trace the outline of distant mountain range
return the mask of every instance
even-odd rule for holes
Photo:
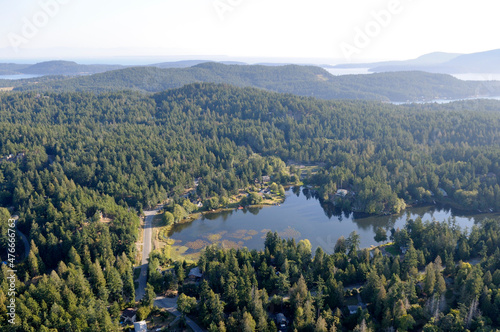
[[[422,71],[432,73],[459,74],[468,73],[489,73],[493,74],[500,73],[500,49],[490,51],[468,54],[436,52],[423,55],[415,59],[400,61],[388,61],[371,63],[341,64],[334,66],[324,64],[319,67],[325,68],[369,68],[369,71],[375,73],[401,71]],[[120,69],[131,68],[132,66],[101,64],[85,65],[70,61],[55,60],[33,64],[0,63],[0,75],[28,74],[33,75],[56,75],[75,76],[97,74]],[[199,59],[157,63],[144,66],[166,69],[193,67],[205,63],[210,63],[214,61]],[[235,61],[222,61],[216,63],[228,65],[235,65],[250,66],[246,62]],[[256,65],[275,67],[292,65],[291,63],[260,63]]]
[[[333,67],[336,68],[369,68],[369,71],[374,72],[412,71],[424,71],[432,73],[463,74],[461,73],[500,73],[500,49],[469,54],[444,53],[440,52],[427,54],[413,60],[399,61],[392,61],[371,63],[349,64],[341,64]]]
[[[21,65],[23,64],[0,64],[0,75],[13,75],[20,74],[43,75],[68,75],[72,76],[79,75],[86,75],[98,73],[125,68],[125,66],[117,65],[103,65],[99,64],[93,65],[84,65],[69,61],[62,61],[57,60],[44,62],[31,65],[29,64]]]
[[[18,75],[22,74],[39,75],[54,75],[77,76],[95,74],[120,69],[135,67],[137,66],[110,65],[108,64],[97,64],[85,65],[70,61],[55,60],[31,64],[0,63],[0,75]],[[155,67],[164,69],[171,68],[186,68],[198,65],[203,63],[214,62],[210,60],[181,60],[183,61],[164,62],[147,65],[144,67]],[[221,61],[216,63],[231,65],[249,65],[248,63],[236,61]],[[257,65],[270,66],[280,66],[289,65],[292,63],[260,63]]]
[[[334,76],[322,68],[315,66],[286,65],[278,66],[252,65],[228,65],[210,62],[184,68],[133,67],[84,76],[70,77],[47,77],[13,82],[0,80],[0,86],[14,86],[17,91],[85,91],[97,93],[116,91],[131,90],[151,93],[179,87],[196,82],[223,83],[241,87],[254,87],[277,92],[328,99],[357,99],[391,101],[419,101],[439,99],[457,99],[477,96],[500,95],[500,82],[491,82],[487,83],[459,80],[449,75],[420,72],[395,72],[366,75],[356,75]]]
[[[182,60],[184,61],[166,62],[148,65],[151,67],[164,68],[185,68],[194,66],[202,63],[211,62],[213,62],[209,60]],[[222,61],[218,63],[226,64],[243,65],[247,65],[247,63],[235,61]]]

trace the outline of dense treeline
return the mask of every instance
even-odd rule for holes
[[[307,239],[297,243],[292,239],[280,239],[276,233],[267,233],[264,251],[241,249],[222,249],[214,245],[206,248],[197,265],[204,274],[200,284],[194,284],[185,280],[186,266],[178,265],[175,270],[166,274],[159,284],[167,288],[178,287],[181,292],[199,299],[195,316],[211,331],[277,331],[273,318],[278,313],[284,313],[290,322],[290,331],[380,331],[384,330],[417,331],[491,331],[500,325],[499,317],[500,257],[499,241],[500,227],[497,220],[485,220],[468,232],[462,230],[453,222],[424,222],[419,218],[409,221],[404,229],[393,231],[394,248],[405,248],[405,254],[391,255],[385,250],[359,250],[359,236],[354,231],[347,239],[339,238],[331,256],[318,247],[312,258],[311,245]]]
[[[462,81],[449,75],[420,72],[397,72],[366,75],[353,75],[335,76],[320,67],[291,65],[283,66],[239,65],[226,65],[219,63],[203,63],[187,68],[172,68],[164,69],[153,67],[134,67],[87,76],[74,77],[22,85],[15,89],[24,91],[91,92],[100,93],[125,90],[133,90],[145,92],[157,92],[197,82],[216,83],[224,83],[242,87],[254,87],[282,93],[288,93],[325,99],[354,99],[396,101],[446,99],[454,99],[488,95],[497,96],[500,92],[500,83],[495,81],[489,82]]]
[[[52,81],[63,80],[67,78],[61,75],[51,75],[49,76],[45,76],[32,78],[20,79],[0,79],[0,87],[6,87],[13,88],[31,85],[33,84],[44,83]],[[7,75],[9,74],[4,74]]]
[[[25,163],[34,158],[47,158],[52,167],[58,167],[78,185],[95,188],[100,192],[111,195],[123,206],[151,206],[169,196],[176,198],[193,185],[194,178],[203,178],[196,192],[203,199],[216,195],[227,196],[250,184],[262,175],[273,175],[276,182],[287,183],[290,178],[283,165],[274,159],[304,163],[326,163],[325,167],[310,179],[310,183],[319,186],[323,198],[332,200],[337,189],[349,189],[350,195],[336,202],[355,211],[373,213],[398,212],[409,202],[449,198],[467,209],[500,209],[500,187],[498,183],[500,147],[498,103],[487,102],[438,106],[396,106],[379,103],[347,101],[330,102],[218,85],[196,84],[150,96],[119,93],[96,96],[80,93],[39,95],[29,93],[3,95],[0,107],[0,118],[3,134],[0,154],[4,155],[27,150],[40,151],[26,155]],[[15,189],[24,183],[3,183],[2,205],[16,205]],[[462,105],[476,107],[470,111]]]
[[[0,326],[11,331],[47,331],[55,329],[69,331],[108,331],[117,330],[117,320],[122,307],[135,299],[131,259],[134,259],[139,222],[136,213],[116,204],[112,197],[98,193],[95,189],[83,188],[67,177],[61,167],[54,164],[44,167],[47,157],[42,150],[32,150],[34,158],[22,163],[2,162],[3,185],[14,186],[14,198],[19,219],[18,227],[30,240],[30,249],[27,259],[23,260],[20,254],[13,263],[16,271],[15,304],[16,319],[14,325],[7,321],[7,296],[12,288],[9,279],[12,274],[6,266],[2,264],[0,275]],[[2,227],[11,215],[7,209],[1,207]],[[18,240],[15,251],[19,254],[26,250],[22,242]],[[101,222],[102,215],[109,219],[109,223]],[[5,255],[6,247],[2,246],[2,259]]]

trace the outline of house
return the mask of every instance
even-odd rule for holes
[[[365,310],[367,307],[365,303],[359,303],[356,305],[348,305],[349,314],[352,315],[357,313],[359,307],[361,310]]]
[[[136,322],[136,310],[135,310],[132,308],[128,308],[124,310],[121,316],[123,320],[123,323],[128,323],[132,324]]]
[[[279,332],[280,331],[285,331],[287,327],[288,321],[284,315],[283,313],[278,313],[276,316],[276,324]]]
[[[262,176],[262,182],[270,182],[271,180],[270,176]]]
[[[194,183],[195,187],[199,186],[199,184],[201,180],[201,178],[196,178],[194,181]]]
[[[358,306],[356,305],[348,305],[349,314],[351,314],[352,315],[357,313]]]
[[[188,275],[188,278],[192,280],[199,281],[203,276],[203,272],[202,274],[199,268],[200,267],[196,267],[192,269],[191,269]]]
[[[448,195],[446,191],[442,188],[438,188],[438,190],[441,194],[443,197],[447,197]]]
[[[338,189],[336,193],[337,196],[345,197],[348,193],[348,191],[344,189]]]
[[[147,332],[147,323],[144,321],[138,321],[140,322],[135,322],[134,325],[135,332]]]
[[[200,201],[199,200],[196,204],[196,205],[198,208],[202,208],[203,207],[203,203]]]

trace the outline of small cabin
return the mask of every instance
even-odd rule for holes
[[[338,189],[336,193],[337,196],[345,197],[348,193],[349,192],[345,189]]]
[[[349,314],[352,315],[357,313],[358,306],[356,305],[348,305]]]
[[[196,267],[192,269],[191,269],[188,275],[188,278],[194,281],[199,281],[203,276],[203,274],[199,268],[200,267]]]
[[[279,332],[280,331],[285,331],[287,327],[288,323],[288,321],[286,318],[283,313],[278,313],[276,316],[276,324]]]
[[[135,310],[132,308],[128,308],[124,310],[121,316],[123,320],[123,323],[128,324],[126,323],[132,324],[136,322],[136,310]]]
[[[359,307],[361,310],[365,310],[367,307],[368,306],[364,303],[359,303],[356,305],[348,305],[349,314],[352,315],[357,313]]]
[[[140,322],[135,322],[134,325],[135,332],[147,332],[147,325],[146,321],[138,321]]]

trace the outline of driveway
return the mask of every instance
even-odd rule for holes
[[[177,304],[176,304],[178,297],[173,298],[163,297],[157,297],[155,300],[154,305],[160,308],[164,308],[169,312],[178,318],[175,319],[177,320],[181,315],[181,314],[177,309]],[[191,319],[188,317],[186,317],[186,322],[189,327],[195,332],[205,332],[207,331],[203,329],[198,325]]]

